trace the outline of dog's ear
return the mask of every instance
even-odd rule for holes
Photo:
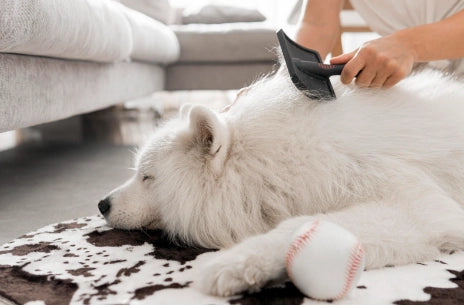
[[[187,119],[190,112],[190,111],[193,106],[192,104],[183,104],[180,109],[179,112],[179,117],[182,119]]]
[[[203,106],[194,106],[189,109],[190,127],[196,142],[206,154],[212,157],[210,160],[210,164],[214,172],[217,174],[221,173],[228,153],[230,142],[230,132],[227,126],[215,112]]]

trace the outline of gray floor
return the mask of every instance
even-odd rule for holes
[[[51,144],[35,143],[20,146],[0,153],[0,245],[18,236],[48,224],[74,218],[97,214],[97,203],[106,193],[129,177],[132,156],[131,147],[97,143],[64,144],[60,143]]]

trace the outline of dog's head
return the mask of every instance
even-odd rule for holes
[[[111,226],[124,229],[157,228],[165,230],[173,235],[180,236],[182,240],[198,244],[202,240],[208,240],[203,236],[211,234],[211,230],[222,220],[217,215],[222,191],[218,191],[220,181],[229,152],[231,137],[229,127],[216,112],[202,106],[185,105],[181,108],[179,117],[169,122],[161,128],[157,132],[139,152],[135,164],[136,174],[127,182],[113,191],[98,204],[98,208]],[[217,206],[208,206],[215,202]]]

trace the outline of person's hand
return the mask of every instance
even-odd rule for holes
[[[406,42],[400,39],[394,35],[390,35],[374,40],[368,42],[355,51],[332,58],[330,64],[346,64],[341,74],[341,82],[348,85],[356,77],[355,84],[360,87],[383,88],[389,88],[393,86],[411,73],[416,57],[412,47]]]

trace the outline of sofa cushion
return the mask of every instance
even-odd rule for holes
[[[238,62],[261,61],[271,61],[277,58],[275,49],[278,45],[276,34],[276,28],[265,22],[248,22],[244,23],[202,24],[172,25],[171,27],[177,35],[181,48],[179,62]]]
[[[153,19],[143,14],[131,9],[125,9],[124,12],[130,25],[132,32],[132,41],[133,47],[131,51],[130,57],[137,60],[161,63],[165,64],[174,62],[179,58],[180,52],[180,48],[178,40],[174,32],[168,27],[160,22]]]
[[[123,4],[128,7],[132,9],[140,12],[148,16],[165,24],[169,24],[173,23],[176,11],[170,4],[168,0],[118,0]]]
[[[214,64],[194,63],[177,64],[168,66],[166,70],[166,90],[222,90],[239,89],[248,86],[257,80],[278,68],[275,62],[271,61],[265,62],[255,62],[221,63]]]
[[[117,2],[106,0],[69,0],[65,1],[57,0],[6,0],[0,2],[0,52],[4,52],[106,62],[125,60],[131,58],[161,62],[170,62],[177,59],[179,49],[176,37],[166,26],[152,19],[130,9]]]
[[[138,62],[100,63],[11,54],[0,54],[0,132],[6,131],[65,118],[75,115],[100,109],[132,99],[145,96],[163,88],[165,80],[164,69],[157,65]]]
[[[9,0],[0,2],[0,52],[7,52],[80,59],[87,59],[99,61],[110,61],[128,58],[132,49],[132,37],[131,30],[126,19],[120,9],[107,1],[80,1],[40,0],[36,1],[24,0]]]
[[[241,22],[258,22],[266,20],[266,17],[257,10],[239,7],[209,4],[210,5],[198,6],[188,6],[182,13],[182,23],[185,24],[195,23],[212,24],[224,23]]]

